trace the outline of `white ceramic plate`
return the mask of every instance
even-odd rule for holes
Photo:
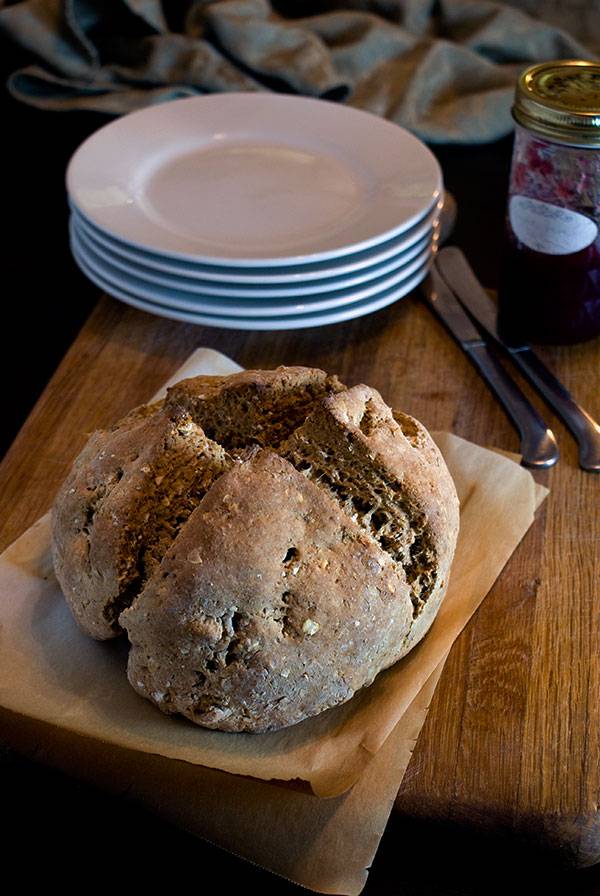
[[[279,283],[290,284],[354,273],[383,262],[410,249],[432,231],[438,232],[443,203],[441,198],[434,208],[405,233],[366,250],[326,261],[293,266],[261,267],[226,266],[208,265],[172,258],[137,248],[112,237],[96,227],[71,203],[72,216],[77,222],[78,229],[104,248],[130,262],[144,265],[151,269],[167,273],[221,283],[269,285]]]
[[[134,264],[111,252],[97,242],[80,225],[78,219],[72,219],[72,231],[76,234],[79,248],[88,251],[98,263],[105,265],[107,269],[146,283],[150,289],[159,287],[196,294],[200,297],[219,297],[254,300],[262,298],[272,299],[311,297],[321,294],[328,294],[342,290],[350,290],[384,276],[399,273],[410,265],[411,261],[430,249],[433,235],[431,231],[411,248],[383,263],[363,269],[351,275],[321,280],[312,280],[302,283],[266,285],[230,285],[158,272],[141,264]]]
[[[120,271],[104,261],[92,250],[85,246],[76,231],[71,229],[71,247],[76,260],[111,286],[124,291],[141,299],[197,314],[202,313],[236,317],[262,317],[266,318],[306,314],[335,308],[378,295],[402,284],[426,263],[431,253],[430,245],[400,271],[388,276],[380,277],[354,290],[337,290],[316,299],[309,295],[294,299],[273,299],[240,300],[192,294],[182,289],[168,288],[152,285]]]
[[[82,260],[78,258],[77,262],[84,274],[102,290],[129,305],[158,316],[199,325],[241,330],[266,331],[300,329],[342,322],[374,312],[402,298],[414,289],[426,276],[429,265],[425,264],[408,280],[384,293],[366,300],[353,303],[331,311],[293,316],[284,315],[274,318],[227,317],[208,314],[198,314],[143,300],[124,290],[111,286],[100,276],[88,269]]]
[[[442,191],[441,171],[435,157],[421,141],[395,123],[347,106],[301,97],[264,93],[229,93],[184,99],[146,108],[111,122],[89,137],[74,154],[67,169],[67,189],[77,207],[99,228],[135,246],[197,262],[267,266],[298,264],[324,260],[362,250],[406,231],[434,207]]]

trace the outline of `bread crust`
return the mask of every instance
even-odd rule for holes
[[[127,674],[133,687],[168,713],[177,712],[204,726],[236,731],[262,731],[289,725],[349,698],[357,689],[371,682],[379,670],[393,663],[412,616],[412,604],[403,570],[347,516],[328,494],[308,480],[285,459],[263,449],[243,463],[238,463],[217,481],[187,523],[161,564],[161,569],[130,608],[120,616],[132,644]]]
[[[134,410],[110,431],[92,435],[55,501],[53,519],[55,571],[77,622],[91,636],[104,639],[126,631],[131,644],[127,673],[132,686],[166,713],[178,713],[203,726],[220,730],[258,732],[285,727],[347,700],[405,654],[426,634],[445,594],[458,531],[458,502],[454,485],[436,445],[418,421],[387,406],[377,391],[361,384],[348,390],[337,378],[312,368],[279,368],[273,371],[248,371],[228,377],[196,377],[171,387],[164,402]]]
[[[159,408],[153,414],[129,414],[115,429],[94,433],[73,466],[55,501],[52,516],[54,570],[66,599],[79,626],[92,637],[104,640],[123,633],[117,617],[141,587],[161,558],[179,524],[191,513],[214,478],[232,463],[221,447],[207,439],[185,411]]]
[[[405,518],[405,545],[401,539],[390,545],[390,536],[384,536],[388,549],[403,565],[413,583],[412,598],[414,605],[413,621],[397,659],[404,655],[423,637],[433,621],[445,593],[459,529],[459,507],[455,487],[441,454],[426,429],[415,418],[390,410],[377,390],[362,384],[326,398],[304,424],[294,432],[284,449],[300,463],[307,444],[312,443],[320,452],[327,443],[335,446],[336,464],[330,464],[338,482],[342,479],[347,493],[361,494],[362,519],[373,533],[373,518],[385,508],[386,501],[395,506]],[[352,461],[353,475],[340,476],[345,451]],[[345,509],[351,514],[354,508],[351,500]]]

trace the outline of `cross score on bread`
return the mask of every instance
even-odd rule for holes
[[[126,634],[130,642],[128,677],[133,687],[167,714],[180,713],[199,725],[229,731],[259,732],[285,727],[345,701],[409,651],[427,633],[444,596],[458,531],[458,501],[452,480],[439,451],[423,426],[410,416],[390,410],[376,390],[363,385],[348,388],[319,369],[284,367],[271,371],[246,371],[226,377],[196,377],[174,385],[163,402],[137,408],[110,430],[94,433],[74,464],[53,508],[53,549],[56,574],[77,623],[90,635],[101,640]]]

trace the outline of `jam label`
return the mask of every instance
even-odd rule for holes
[[[580,213],[545,202],[520,195],[511,197],[509,205],[509,215],[512,228],[519,241],[529,248],[542,253],[554,255],[565,255],[579,252],[593,243],[598,233],[598,227],[594,221]]]

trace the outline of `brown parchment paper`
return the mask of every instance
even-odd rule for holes
[[[447,597],[431,631],[419,647],[344,707],[276,735],[233,735],[204,731],[183,721],[166,718],[132,691],[125,679],[126,647],[118,643],[99,644],[82,636],[71,620],[51,570],[48,514],[0,556],[0,728],[5,741],[35,758],[118,793],[126,790],[134,798],[177,825],[304,886],[324,893],[357,894],[361,892],[452,642],[474,612],[533,519],[535,509],[547,494],[514,460],[444,433],[435,435],[456,482],[461,502],[461,534]],[[239,368],[223,356],[204,348],[193,355],[171,380],[200,373],[227,373]],[[328,800],[259,779],[301,779]]]
[[[86,637],[76,628],[52,573],[50,550],[50,516],[46,515],[6,550],[0,559],[0,706],[110,744],[233,773],[268,780],[300,779],[308,783],[316,795],[333,797],[353,786],[449,650],[452,643],[476,609],[532,521],[537,498],[533,477],[512,460],[443,432],[435,436],[456,483],[461,505],[461,531],[447,595],[428,636],[407,656],[349,702],[283,731],[260,735],[232,734],[200,729],[183,719],[165,716],[131,689],[125,675],[127,647],[125,641],[98,643]],[[202,372],[227,372],[239,367],[213,351],[199,350],[173,379]]]
[[[327,800],[255,779],[243,778],[193,764],[125,749],[68,732],[63,728],[0,711],[0,726],[4,739],[16,749],[44,763],[91,782],[109,792],[122,793],[168,821],[273,872],[318,892],[357,895],[363,888],[415,744],[443,666],[442,662],[425,684],[399,724],[351,790]]]

